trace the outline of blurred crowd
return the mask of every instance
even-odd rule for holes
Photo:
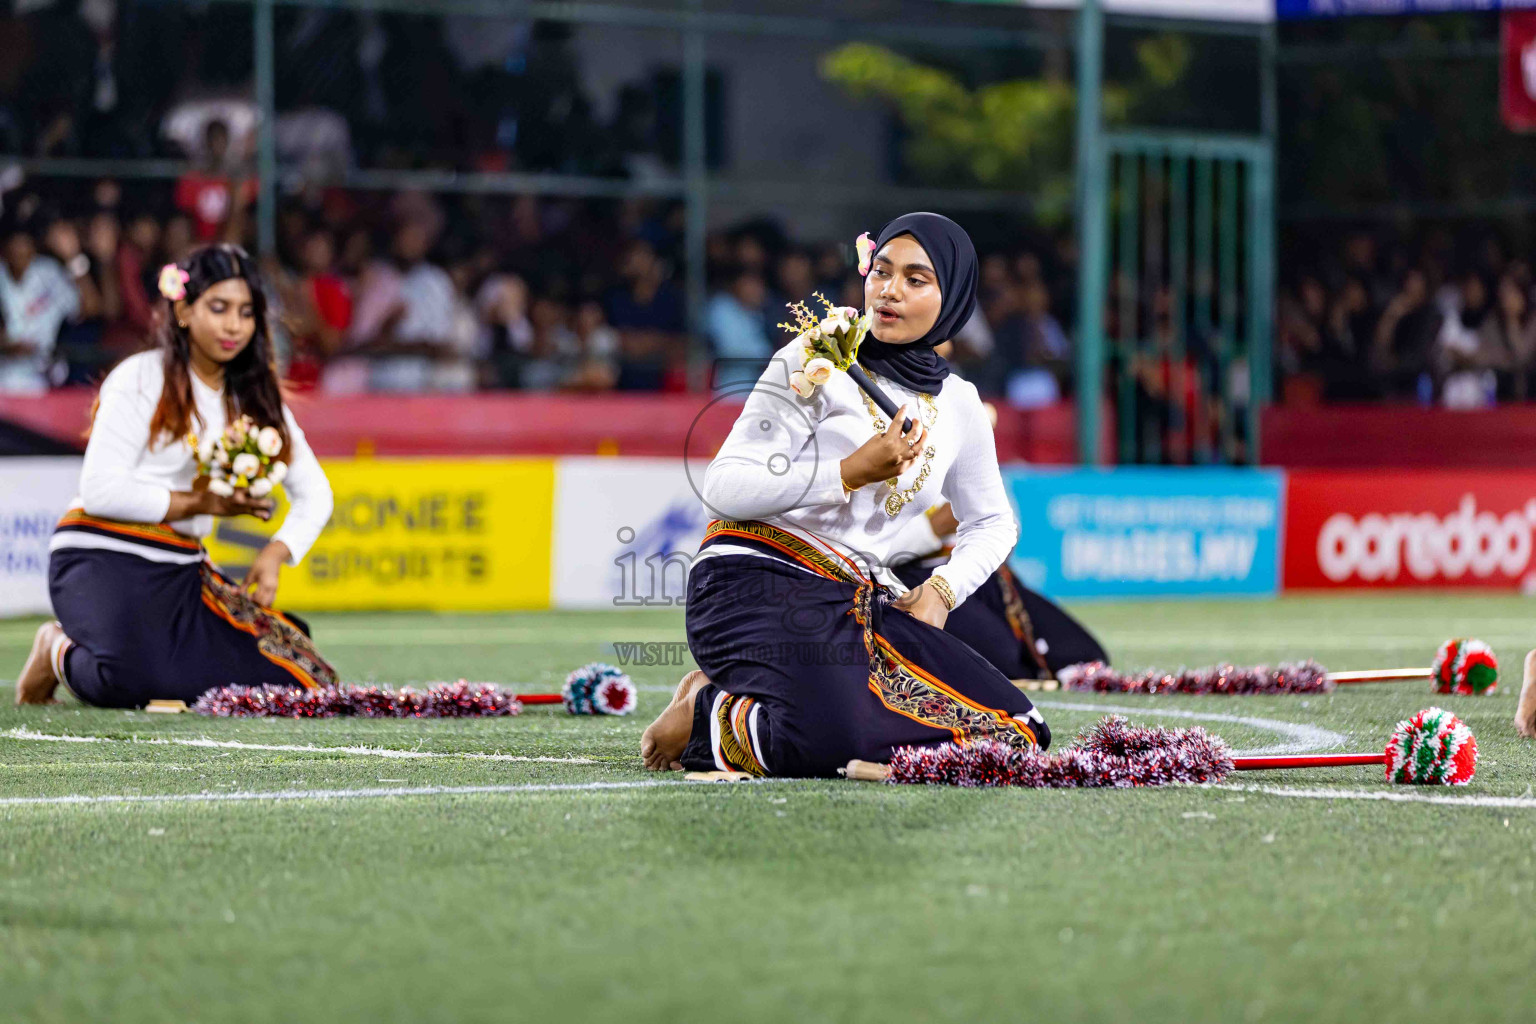
[[[1432,230],[1409,243],[1390,242],[1372,232],[1358,231],[1347,234],[1331,248],[1314,248],[1305,265],[1284,276],[1277,314],[1277,358],[1287,402],[1397,400],[1467,409],[1536,398],[1536,283],[1530,263],[1512,256],[1498,237],[1487,233],[1464,237]]]
[[[382,195],[318,188],[282,200],[277,219],[277,252],[262,262],[275,308],[272,320],[285,373],[295,386],[339,394],[373,391],[467,391],[480,389],[673,391],[717,387],[756,376],[784,340],[785,304],[820,293],[835,304],[863,305],[851,244],[792,240],[773,220],[752,221],[707,237],[706,299],[697,319],[699,346],[691,348],[683,269],[683,207],[677,202],[637,199],[621,201],[466,196],[448,200],[413,191]],[[0,188],[0,388],[14,392],[90,383],[148,340],[157,303],[158,268],[197,244],[218,239],[251,244],[253,190],[248,166],[228,156],[225,128],[213,122],[203,151],[174,186],[127,197],[124,185],[108,178],[69,189]],[[950,357],[985,391],[1024,405],[1050,404],[1070,388],[1071,344],[1055,312],[1068,300],[1052,296],[1070,280],[1069,266],[1026,253],[987,253],[982,260],[982,307],[951,345]]]
[[[793,237],[772,220],[725,226],[708,237],[704,304],[687,307],[682,207],[673,201],[461,196],[349,191],[325,186],[353,168],[552,172],[643,181],[680,174],[681,98],[676,59],[634,62],[623,69],[584,67],[577,33],[601,29],[530,20],[321,8],[278,7],[275,141],[281,167],[277,249],[262,262],[280,314],[274,319],[285,372],[296,385],[331,392],[482,389],[671,390],[725,386],[756,371],[783,339],[784,304],[820,292],[834,302],[859,304],[850,239]],[[157,268],[199,242],[226,240],[253,246],[255,107],[251,100],[252,21],[247,7],[111,0],[0,2],[0,153],[59,158],[170,158],[189,168],[174,182],[23,179],[0,158],[0,389],[28,391],[90,383],[149,336]],[[1030,405],[1052,402],[1070,387],[1070,346],[1061,322],[1071,308],[1071,247],[1045,237],[985,256],[982,310],[954,343],[952,358],[989,393]],[[705,160],[715,166],[720,143],[710,138]]]
[[[444,15],[317,7],[279,6],[274,13],[276,142],[282,163],[332,175],[352,167],[546,171],[638,179],[675,170],[680,154],[680,97],[676,67],[640,67],[632,75],[590,74],[577,54],[575,26],[565,23],[454,13]],[[0,0],[0,152],[38,157],[177,158],[196,146],[210,118],[223,120],[238,151],[249,146],[258,115],[253,99],[253,22],[248,5],[160,3],[155,0]]]

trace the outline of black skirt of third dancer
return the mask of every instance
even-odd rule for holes
[[[963,640],[1012,680],[1042,678],[1041,661],[1052,677],[1065,666],[1095,661],[1108,663],[1109,657],[1098,641],[1069,614],[1049,600],[1022,585],[1005,562],[965,601],[949,613],[944,629]],[[895,574],[908,588],[916,588],[930,575],[931,567],[920,560],[892,567]]]
[[[206,561],[187,563],[158,562],[127,552],[84,547],[58,547],[50,555],[50,592],[55,615],[72,643],[63,656],[64,684],[83,702],[100,707],[134,708],[156,699],[180,699],[189,703],[214,686],[268,684],[309,687],[336,682],[334,670],[317,654],[302,620],[257,605],[251,596]],[[60,530],[135,541],[138,545],[184,546],[196,553],[201,546],[162,527],[132,527],[73,513],[60,524]]]
[[[1049,745],[1050,731],[1027,697],[980,655],[956,637],[889,605],[886,592],[798,539],[765,523],[712,522],[704,543],[717,539],[773,550],[813,569],[743,554],[722,554],[696,563],[689,575],[686,625],[691,653],[711,682],[701,689],[695,703],[693,731],[681,763],[694,770],[727,769],[774,776],[830,776],[852,759],[887,761],[895,747],[987,738],[1023,747]]]

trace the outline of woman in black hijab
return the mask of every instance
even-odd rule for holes
[[[759,776],[826,776],[853,759],[886,761],[896,747],[987,739],[1020,747],[1047,746],[1051,735],[1038,711],[1007,677],[944,627],[948,613],[980,587],[1009,554],[1018,530],[999,475],[990,422],[974,386],[955,375],[933,349],[965,324],[974,307],[978,264],[969,238],[957,224],[935,213],[901,216],[859,247],[871,331],[857,362],[899,408],[890,417],[844,373],[811,367],[799,337],[783,346],[748,397],[738,420],[704,476],[700,496],[713,517],[688,576],[687,637],[699,669],[681,680],[671,704],[644,733],[641,752],[646,767],[737,771]],[[896,550],[911,521],[941,499],[950,501],[958,524],[950,560],[909,590],[888,567],[912,553]]]

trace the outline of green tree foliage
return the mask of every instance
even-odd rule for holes
[[[1058,77],[1017,78],[971,87],[950,71],[925,64],[882,46],[855,41],[829,52],[821,61],[821,74],[856,99],[884,102],[894,110],[905,130],[902,153],[907,172],[922,184],[1006,188],[1034,193],[1042,219],[1053,220],[1068,215],[1073,193],[1073,155],[1076,93],[1073,84]],[[1181,37],[1161,33],[1142,40],[1135,48],[1140,75],[1132,85],[1106,84],[1102,95],[1106,124],[1125,123],[1138,107],[1179,84],[1190,62],[1189,44]]]

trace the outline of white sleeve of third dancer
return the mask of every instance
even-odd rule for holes
[[[925,512],[912,517],[905,522],[887,546],[892,564],[900,565],[912,560],[929,556],[942,550],[945,541],[934,532],[930,515]]]
[[[702,495],[710,513],[731,520],[774,518],[798,508],[846,504],[850,497],[841,484],[840,454],[817,444],[814,435],[828,399],[826,388],[817,388],[809,398],[801,398],[787,387],[788,372],[795,367],[786,347],[777,352],[746,401],[729,434],[705,472]]]
[[[1019,527],[1000,474],[992,428],[972,384],[961,382],[971,393],[957,406],[965,410],[964,443],[946,478],[942,493],[951,501],[958,523],[955,545],[947,563],[932,574],[942,576],[953,590],[957,605],[971,595],[1007,559],[1019,537]]]
[[[290,438],[290,463],[288,475],[282,484],[290,501],[290,508],[281,526],[272,539],[282,541],[290,550],[289,565],[298,565],[309,551],[330,519],[334,504],[333,493],[327,477],[291,412],[285,406],[284,415]]]

